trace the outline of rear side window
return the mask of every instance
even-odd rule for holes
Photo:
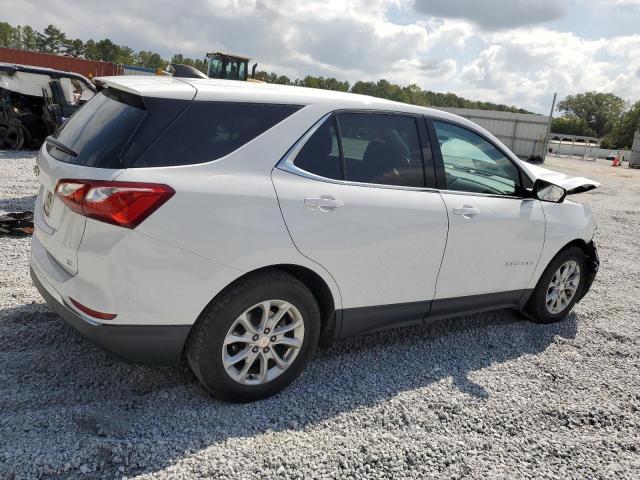
[[[340,156],[335,126],[335,119],[331,116],[319,127],[307,141],[296,157],[294,165],[306,171],[326,178],[335,179],[342,179],[342,173]]]
[[[218,159],[227,155],[260,135],[301,108],[299,105],[262,104],[231,102],[192,102],[182,113],[131,166],[136,167],[173,166],[202,163]]]
[[[294,165],[303,170],[329,179],[342,179],[355,182],[385,185],[423,187],[425,183],[422,152],[415,117],[390,114],[341,113],[326,120],[307,141],[294,160]]]
[[[106,90],[97,94],[88,102],[74,113],[53,135],[55,139],[75,152],[76,156],[70,155],[50,145],[47,147],[50,154],[59,160],[70,163],[84,166],[106,168],[121,168],[119,159],[123,150],[145,115],[146,111],[143,103],[139,97],[121,92],[111,92]]]
[[[409,116],[384,114],[346,113],[337,116],[345,167],[345,179],[351,181],[378,184],[417,187],[424,187],[424,177],[422,156],[415,118]]]

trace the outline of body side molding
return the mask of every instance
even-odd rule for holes
[[[334,338],[343,338],[393,328],[419,325],[426,322],[496,310],[513,308],[522,309],[532,293],[532,289],[524,289],[511,291],[433,300],[429,301],[351,308],[336,311],[337,324]]]

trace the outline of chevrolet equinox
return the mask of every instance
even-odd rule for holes
[[[159,77],[108,77],[97,80],[100,92],[70,118],[40,149],[35,169],[40,184],[30,262],[33,281],[47,302],[73,327],[104,349],[133,362],[175,364],[186,358],[196,376],[213,395],[229,401],[250,401],[277,393],[300,375],[318,345],[325,346],[335,339],[396,326],[415,325],[443,318],[503,308],[515,309],[536,323],[561,321],[589,289],[598,267],[592,210],[565,197],[598,187],[599,183],[558,173],[521,161],[493,135],[466,119],[441,111],[354,94],[257,83]]]

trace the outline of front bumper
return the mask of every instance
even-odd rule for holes
[[[180,362],[185,343],[190,330],[190,325],[108,325],[100,323],[92,323],[86,320],[70,308],[60,299],[56,298],[52,292],[44,285],[49,283],[44,279],[40,279],[38,274],[31,265],[30,272],[34,284],[47,303],[70,325],[84,336],[97,345],[124,360],[135,363],[171,365],[175,365]]]
[[[592,241],[586,245],[586,264],[587,272],[585,283],[581,293],[579,299],[582,299],[589,291],[597,273],[599,269],[600,263],[598,254],[597,249],[595,243]]]

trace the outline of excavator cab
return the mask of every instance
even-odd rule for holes
[[[248,72],[248,65],[251,58],[218,52],[207,53],[208,65],[207,74],[209,78],[226,79],[244,81],[250,81],[254,79],[257,63],[254,64],[250,76]]]

